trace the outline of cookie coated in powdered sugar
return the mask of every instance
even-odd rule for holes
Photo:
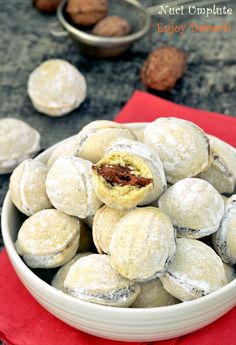
[[[180,301],[170,294],[169,294],[167,290],[164,289],[163,285],[160,280],[160,278],[156,278],[156,279],[149,281],[141,283],[140,284],[140,292],[138,296],[134,302],[131,306],[133,308],[149,308],[165,306],[169,305],[173,305],[179,303]]]
[[[74,155],[75,147],[75,141],[76,137],[74,136],[68,139],[67,139],[65,143],[64,142],[57,147],[52,153],[49,158],[47,162],[47,167],[50,168],[60,156],[68,157]]]
[[[52,59],[44,62],[35,69],[30,75],[28,82],[28,93],[35,108],[39,111],[47,115],[56,116],[62,116],[77,108],[85,99],[87,90],[86,81],[82,74],[71,64],[65,60],[57,59]]]
[[[94,163],[96,163],[104,156],[106,148],[110,143],[116,139],[120,138],[124,138],[132,140],[136,140],[135,135],[131,131],[120,124],[105,120],[99,120],[91,123],[83,128],[79,133],[76,139],[76,148],[74,154],[79,157],[89,160]]]
[[[208,294],[222,287],[227,283],[224,270],[223,264],[219,256],[214,251],[214,250],[202,242],[193,239],[179,238],[177,241],[177,248],[175,257],[168,267],[166,274],[161,277],[160,278],[165,288],[170,294],[183,301],[191,300]]]
[[[23,213],[28,216],[30,216],[36,213],[41,210],[51,208],[52,206],[48,198],[46,193],[45,182],[48,171],[47,167],[42,163],[37,160],[28,159],[21,163],[13,172],[10,179],[10,183],[9,187],[11,198],[16,207]]]
[[[144,132],[144,143],[148,146],[152,147],[159,156],[163,164],[167,181],[171,183],[174,183],[184,178],[195,176],[205,169],[210,164],[210,149],[209,140],[205,133],[199,127],[192,123],[178,118],[168,117],[170,118],[160,118],[147,125]]]
[[[12,118],[4,118],[0,120],[0,174],[11,173],[16,166],[26,159],[33,157],[40,149],[40,134],[26,123],[20,120]]]
[[[167,184],[163,167],[162,163],[157,154],[153,150],[142,143],[137,141],[132,141],[128,139],[121,138],[112,142],[108,147],[105,154],[109,154],[113,152],[125,152],[133,154],[142,157],[150,162],[154,169],[152,169],[153,175],[153,191],[149,193],[147,197],[139,205],[145,205],[150,203],[157,199],[165,190],[167,188]]]
[[[80,238],[79,234],[77,234],[69,244],[61,251],[57,253],[46,255],[48,254],[42,255],[34,255],[27,253],[23,253],[23,258],[26,263],[29,267],[36,268],[43,268],[47,269],[52,268],[59,267],[63,265],[73,258],[78,249]]]
[[[111,260],[112,267],[117,270],[120,274],[128,279],[139,282],[151,280],[164,274],[170,262],[174,257],[176,245],[175,244],[175,232],[169,218],[158,208],[150,207],[145,207],[132,210],[120,219],[116,227],[112,237],[110,246]]]
[[[166,181],[162,163],[158,155],[150,148],[143,143],[142,143],[138,141],[132,141],[128,139],[123,138],[119,138],[111,143],[107,148],[104,154],[108,154],[115,151],[126,152],[132,153],[151,161],[159,172],[160,174],[160,178],[163,185],[164,186],[166,186]]]
[[[78,260],[83,257],[89,255],[93,253],[88,252],[86,253],[80,253],[75,256],[75,257],[60,268],[55,275],[52,280],[51,285],[55,288],[64,292],[66,292],[65,288],[64,287],[64,282],[67,275],[71,266]]]
[[[103,205],[96,213],[94,217],[92,232],[93,238],[94,243],[99,254],[107,253],[109,256],[110,252],[110,242],[116,226],[120,220],[129,210],[119,210],[112,208],[108,207],[107,205]]]
[[[169,188],[160,198],[158,202],[159,206],[170,218],[174,227],[176,227],[178,235],[191,238],[198,238],[209,235],[217,230],[219,226],[224,213],[224,202],[220,194],[215,189],[215,188],[206,181],[196,178],[187,178],[178,182]]]
[[[22,225],[19,231],[17,239],[17,249],[21,256],[23,253],[34,255],[56,254],[66,248],[80,231],[80,224],[78,219],[65,214],[59,210],[49,209],[38,212],[26,220]]]
[[[66,292],[71,295],[78,298],[89,302],[112,306],[123,307],[127,307],[132,304],[140,291],[139,285],[123,277],[116,271],[112,267],[110,261],[110,256],[97,254],[92,254],[77,260],[70,268],[65,280],[64,285]]]
[[[159,175],[152,162],[140,156],[126,152],[113,152],[104,156],[97,164],[93,166],[92,180],[94,189],[99,199],[109,207],[119,209],[119,210],[130,209],[138,205],[148,204],[155,199],[161,194],[162,190],[157,180]],[[123,168],[129,169],[130,178],[119,181],[121,183],[113,183],[107,180],[98,171],[104,167],[109,167],[112,169]],[[129,182],[131,177],[135,177],[148,180],[148,183],[140,186],[138,185],[130,185]],[[127,181],[127,183],[122,183],[123,181]]]
[[[77,157],[66,157],[60,156],[55,162],[49,171],[46,181],[46,190],[50,200],[54,207],[70,215],[82,218],[93,215],[102,204],[98,199],[92,188],[91,176],[92,170],[92,163]]]
[[[225,212],[219,228],[215,234],[213,234],[212,239],[213,245],[215,249],[225,263],[232,265],[236,264],[236,195],[232,195],[226,202]]]
[[[210,183],[221,193],[233,193],[236,183],[236,152],[234,148],[225,142],[213,136],[207,135],[210,141],[210,145],[212,154],[212,161],[210,166],[199,175],[199,177],[205,179]]]

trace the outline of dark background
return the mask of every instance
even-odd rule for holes
[[[53,38],[49,32],[48,25],[56,20],[56,15],[47,15],[40,13],[32,7],[30,0],[12,0],[8,1],[1,1],[0,22],[0,87],[0,118],[7,117],[15,117],[26,121],[40,132],[42,137],[42,148],[44,149],[61,140],[78,132],[84,125],[93,120],[102,118],[113,119],[115,115],[128,100],[136,89],[144,90],[140,80],[140,69],[149,52],[153,49],[165,45],[174,45],[184,50],[188,55],[188,65],[185,75],[177,84],[175,89],[169,94],[160,95],[178,103],[222,113],[236,117],[236,37],[235,24],[236,5],[234,0],[229,4],[235,10],[232,17],[212,17],[207,19],[200,17],[155,17],[155,22],[169,23],[174,22],[175,24],[193,22],[220,25],[230,21],[232,33],[192,33],[188,32],[181,36],[177,35],[158,34],[154,27],[152,44],[149,43],[147,37],[142,40],[123,56],[112,60],[98,60],[81,55],[73,41],[69,38]],[[30,73],[36,66],[50,58],[60,58],[68,60],[76,66],[86,76],[88,87],[88,95],[81,107],[69,115],[61,118],[51,118],[36,112],[27,96],[27,80]],[[1,175],[0,180],[0,214],[2,203],[8,187],[9,175]],[[147,6],[159,2],[147,0],[142,2]],[[3,245],[0,236],[0,247]]]

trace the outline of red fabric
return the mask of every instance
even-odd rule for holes
[[[225,115],[210,112],[179,105],[174,103],[141,91],[136,91],[129,101],[124,107],[115,119],[118,122],[143,122],[145,121],[150,122],[159,117],[168,117],[172,116],[177,117],[194,122],[208,133],[214,135],[236,147],[236,119]]]
[[[95,337],[76,330],[57,319],[41,307],[31,296],[21,283],[15,273],[4,250],[0,255],[0,339],[11,345],[128,345],[130,343],[107,340]],[[130,122],[151,121],[160,116],[171,116],[180,117],[195,122],[209,133],[217,136],[223,139],[232,145],[236,146],[236,119],[231,118],[223,115],[210,113],[205,111],[193,109],[171,103],[162,99],[143,92],[137,91],[131,99],[118,115],[116,119],[119,122]],[[153,342],[153,345],[230,345],[236,344],[236,336],[235,332],[236,322],[236,307],[222,317],[210,325],[200,330],[185,336],[170,340]],[[141,343],[136,342],[132,345],[140,345]],[[146,342],[141,345],[148,345]]]

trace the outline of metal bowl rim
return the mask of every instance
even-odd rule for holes
[[[65,5],[68,0],[63,0],[58,7],[57,11],[57,15],[58,19],[61,24],[69,33],[77,37],[75,38],[81,39],[88,44],[108,44],[114,45],[115,44],[124,44],[131,43],[137,40],[145,35],[149,29],[151,25],[151,20],[149,15],[146,9],[142,5],[137,2],[133,0],[124,0],[140,10],[144,15],[146,17],[146,21],[142,29],[132,34],[120,37],[106,37],[93,35],[78,29],[69,23],[65,18],[63,14],[63,9]]]

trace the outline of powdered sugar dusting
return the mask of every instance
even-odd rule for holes
[[[68,107],[74,108],[78,107],[80,103],[82,103],[86,95],[86,83],[85,79],[79,71],[72,65],[66,61],[58,59],[53,59],[44,62],[31,73],[28,83],[28,92],[30,97],[36,105],[41,106],[39,105],[45,106],[48,108],[61,108]]]

